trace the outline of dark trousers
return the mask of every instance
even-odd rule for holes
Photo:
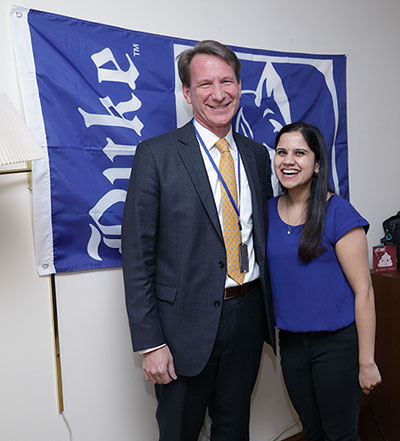
[[[289,396],[300,418],[307,441],[354,441],[359,440],[357,433],[361,394],[358,378],[358,342],[356,328],[354,324],[333,332],[322,332],[294,333],[281,330],[279,334],[282,370]]]
[[[203,424],[207,407],[212,421],[211,428],[211,441],[249,441],[249,425],[250,399],[259,369],[265,326],[265,309],[260,288],[256,287],[245,295],[223,301],[221,318],[218,332],[214,347],[205,369],[195,377],[178,376],[178,379],[167,385],[155,385],[158,404],[156,415],[160,432],[160,441],[197,441]]]

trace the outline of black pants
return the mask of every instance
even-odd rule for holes
[[[329,332],[294,333],[286,331],[280,331],[279,335],[282,370],[287,389],[291,400],[300,418],[307,441],[354,441],[359,440],[357,433],[361,394],[358,377],[358,341],[355,323],[337,331]]]
[[[156,393],[158,401],[157,416],[160,432],[160,441],[197,441],[203,424],[207,407],[212,421],[211,441],[249,441],[249,425],[250,399],[259,369],[265,326],[265,308],[260,289],[256,287],[243,296],[223,301],[223,308],[216,341],[209,360],[204,370],[195,377],[178,376],[178,379],[167,385],[156,385]]]

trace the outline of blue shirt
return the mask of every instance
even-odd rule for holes
[[[295,332],[304,332],[334,330],[340,329],[354,322],[355,316],[354,295],[340,265],[335,252],[335,246],[338,240],[353,228],[362,226],[368,229],[369,224],[353,207],[348,201],[334,194],[327,203],[325,230],[322,239],[322,246],[328,249],[320,256],[307,263],[301,261],[298,257],[298,246],[303,226],[291,226],[291,234],[287,235],[288,225],[282,221],[278,213],[277,206],[278,198],[269,199],[269,221],[267,251],[269,270],[276,317],[276,324],[279,329]]]

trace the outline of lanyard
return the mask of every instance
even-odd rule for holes
[[[239,227],[241,230],[240,215],[240,211],[241,189],[240,162],[239,148],[237,150],[238,172],[238,196],[239,206],[236,205],[235,201],[228,188],[226,183],[214,161],[211,155],[199,133],[194,124],[193,125],[194,129],[197,136],[200,142],[200,143],[208,157],[216,172],[218,176],[220,181],[224,187],[227,194],[233,207],[237,214],[238,218]]]

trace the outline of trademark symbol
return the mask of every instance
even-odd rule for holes
[[[133,44],[133,54],[134,58],[136,56],[140,56],[140,49],[139,44]]]

